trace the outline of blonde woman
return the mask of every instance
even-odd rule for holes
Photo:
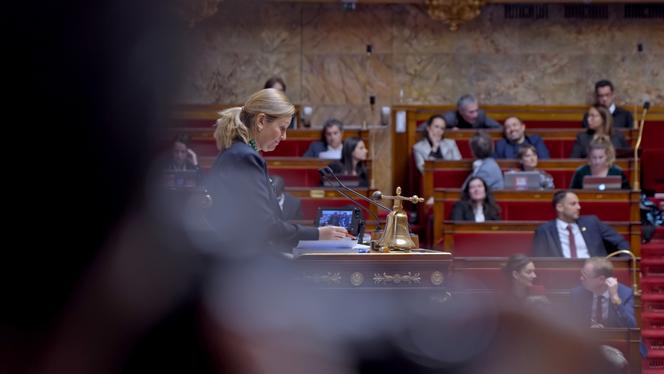
[[[220,245],[223,249],[240,250],[259,250],[266,249],[289,250],[296,245],[299,240],[340,239],[348,236],[345,228],[331,226],[315,228],[289,223],[284,218],[268,176],[266,163],[259,152],[269,152],[275,149],[286,136],[286,132],[295,110],[283,92],[276,89],[264,89],[253,94],[242,107],[229,108],[220,113],[214,135],[220,153],[212,166],[207,186],[214,202],[208,213],[209,224],[219,233]]]
[[[622,169],[614,165],[615,159],[615,151],[607,136],[600,136],[591,142],[588,149],[588,163],[578,168],[574,173],[570,187],[572,189],[583,189],[583,178],[588,175],[597,177],[616,176],[621,176],[622,184],[621,189],[630,189],[629,182]]]

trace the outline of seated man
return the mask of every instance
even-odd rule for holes
[[[272,175],[270,178],[277,198],[277,202],[283,213],[284,220],[300,220],[303,218],[303,214],[301,210],[301,201],[297,198],[286,192],[285,191],[285,184],[283,178],[278,175]]]
[[[571,290],[571,306],[575,315],[584,326],[596,327],[633,328],[637,327],[634,309],[634,301],[632,289],[618,282],[613,275],[613,266],[610,261],[602,257],[593,257],[586,260],[581,271],[581,285]]]
[[[518,117],[508,117],[504,123],[504,137],[496,142],[495,153],[495,158],[500,159],[517,159],[519,154],[519,147],[526,145],[532,145],[535,149],[539,159],[550,159],[549,152],[542,138],[537,135],[525,135],[526,126]]]
[[[615,250],[629,250],[629,243],[617,232],[593,215],[587,216],[580,216],[581,207],[577,195],[567,190],[555,192],[552,202],[557,214],[557,218],[541,225],[535,231],[533,246],[533,255],[539,257],[587,258],[607,255]],[[604,243],[610,243],[614,248],[606,248]]]
[[[595,83],[595,90],[596,104],[600,105],[608,110],[612,114],[613,120],[613,128],[633,128],[633,116],[631,112],[615,105],[614,87],[611,81],[607,80],[601,80]],[[587,113],[583,119],[583,127],[588,129]]]
[[[468,94],[461,96],[457,103],[457,110],[445,113],[443,117],[448,128],[457,129],[488,128],[501,128],[500,124],[487,116],[484,111],[479,109],[479,105],[477,100],[473,95]]]

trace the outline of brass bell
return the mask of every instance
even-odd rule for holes
[[[411,239],[407,213],[403,210],[401,201],[406,200],[415,203],[421,202],[425,199],[420,198],[416,195],[409,197],[405,197],[401,196],[401,187],[397,187],[396,192],[396,196],[381,196],[384,198],[394,200],[393,211],[388,214],[385,229],[377,244],[381,252],[390,252],[391,250],[406,251],[417,248],[416,244]]]

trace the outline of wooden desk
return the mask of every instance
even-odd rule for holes
[[[452,259],[451,254],[442,252],[431,253],[391,253],[305,254],[294,259],[300,270],[300,278],[306,282],[328,288],[355,289],[416,289],[445,290],[447,286],[447,279]]]

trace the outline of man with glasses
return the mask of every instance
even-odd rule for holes
[[[575,312],[575,316],[579,317],[582,324],[595,328],[610,327],[633,328],[637,327],[634,310],[634,301],[632,289],[618,282],[613,275],[613,264],[604,257],[592,257],[586,260],[581,271],[581,285],[571,290],[571,302]]]

